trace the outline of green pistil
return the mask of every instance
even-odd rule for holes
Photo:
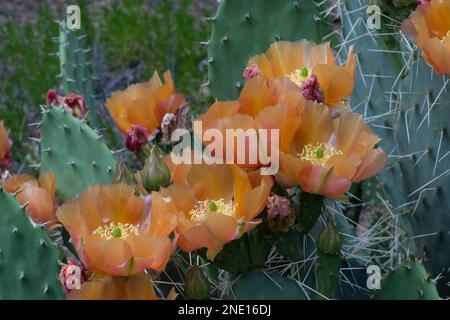
[[[218,210],[217,203],[216,205],[215,201],[210,201],[209,206],[209,210],[213,212],[216,212]]]

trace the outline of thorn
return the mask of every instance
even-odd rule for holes
[[[42,124],[41,120],[40,122],[36,122],[28,124],[29,127],[33,127],[34,126],[38,127]],[[32,138],[31,136],[30,138]]]
[[[222,43],[224,43],[224,44],[229,42],[229,38],[227,35],[225,36],[221,39]]]
[[[47,283],[44,284],[44,289],[43,293],[46,294],[48,293],[49,288]]]
[[[38,143],[40,143],[41,140],[39,138],[33,137],[29,137],[29,140],[34,141]]]
[[[71,166],[75,166],[75,161],[71,160],[73,161],[68,162],[67,164]]]
[[[44,239],[40,239],[40,245],[41,247],[45,247],[46,245],[46,243]]]
[[[19,279],[22,280],[25,278],[25,275],[23,271],[22,270],[19,274]]]
[[[209,41],[204,41],[200,42],[200,44],[206,47],[209,45]]]
[[[51,147],[47,147],[49,148],[42,149],[41,152],[44,153],[51,153],[52,150]]]
[[[41,164],[31,164],[33,165],[28,165],[29,168],[38,168],[36,169],[40,168]]]
[[[217,17],[206,17],[205,16],[204,21],[211,22],[215,22],[216,18]]]
[[[96,166],[96,161],[92,161],[91,164],[92,166]]]
[[[15,227],[12,229],[12,233],[17,236],[19,234],[18,229],[19,228]]]
[[[202,87],[208,87],[210,84],[209,80],[208,82],[207,82],[203,84],[202,83],[200,87],[204,88]]]
[[[251,21],[251,17],[250,13],[246,13],[244,17],[244,19],[246,22],[250,22]]]

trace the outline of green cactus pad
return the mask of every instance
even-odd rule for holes
[[[79,195],[87,187],[92,184],[107,184],[112,182],[112,178],[116,165],[116,160],[112,153],[93,130],[83,122],[68,113],[56,107],[51,107],[44,112],[41,128],[41,173],[51,169],[56,177],[57,193],[63,200],[67,200]]]
[[[214,265],[231,273],[236,274],[245,272],[252,267],[263,267],[266,263],[270,248],[270,247],[266,238],[268,230],[267,225],[262,224],[239,238],[225,245],[219,254],[213,260]],[[202,257],[206,257],[206,250],[204,249],[199,251],[199,253]]]
[[[47,235],[42,229],[33,227],[26,212],[22,209],[12,195],[7,194],[2,189],[0,191],[0,300],[11,299],[63,299],[64,297],[61,286],[58,280],[59,265],[58,262],[58,254]]]
[[[90,120],[95,127],[99,127],[102,123],[101,119],[96,108],[96,103],[94,97],[94,93],[92,79],[89,68],[89,64],[86,57],[86,53],[90,50],[82,48],[85,36],[81,35],[77,35],[76,31],[68,30],[65,21],[60,22],[59,50],[58,54],[60,61],[61,74],[63,81],[65,95],[72,93],[77,93],[81,95],[85,98],[86,103],[89,113]]]
[[[331,28],[326,19],[320,19],[320,9],[314,1],[268,0],[241,1],[237,0],[221,0],[216,15],[213,19],[213,29],[211,39],[207,42],[209,70],[208,78],[213,95],[219,100],[235,99],[238,95],[243,84],[243,71],[251,57],[264,52],[274,41],[283,40],[292,41],[302,39],[308,39],[315,42],[330,41],[324,37],[331,33]]]
[[[435,284],[428,274],[423,264],[419,261],[408,261],[398,266],[381,281],[381,289],[376,291],[375,296],[375,300],[438,300],[439,296]]]
[[[304,259],[304,255],[303,240],[304,235],[300,233],[296,229],[292,229],[285,233],[282,233],[276,243],[276,247],[278,251],[282,256],[291,260],[292,261],[298,261]]]
[[[298,284],[293,281],[286,278],[277,273],[265,272],[253,270],[239,276],[231,289],[229,295],[225,298],[228,300],[306,300],[307,298]]]
[[[323,253],[319,251],[318,254],[318,262],[316,274],[317,282],[317,289],[320,294],[317,295],[318,299],[324,299],[323,295],[327,298],[334,298],[340,279],[341,257],[340,255],[331,255]]]

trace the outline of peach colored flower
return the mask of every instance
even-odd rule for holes
[[[178,244],[186,252],[202,248],[207,248],[207,255],[209,259],[213,259],[226,243],[238,238],[261,222],[257,217],[264,208],[273,183],[271,178],[259,175],[257,171],[251,173],[247,173],[235,165],[222,165],[192,164],[189,169],[176,174],[178,182],[160,191],[164,196],[170,198],[175,205],[178,216],[177,230],[179,237]]]
[[[50,224],[55,222],[55,212],[56,208],[55,203],[56,178],[51,171],[46,171],[39,176],[38,180],[31,176],[26,174],[20,174],[12,176],[6,179],[3,184],[3,188],[7,192],[15,194],[16,198],[20,205],[25,206],[25,209],[33,221],[38,224]]]
[[[135,195],[132,187],[122,184],[114,184],[112,185],[93,185],[87,188],[80,197],[65,204],[58,209],[57,216],[59,220],[69,232],[73,244],[86,268],[93,271],[102,272],[117,276],[127,276],[139,273],[148,268],[159,272],[164,269],[173,250],[175,243],[170,240],[169,236],[176,227],[176,216],[171,214],[173,205],[157,193],[152,193],[151,212],[144,211],[144,201]]]
[[[380,140],[371,130],[360,115],[345,111],[338,119],[332,119],[326,106],[308,102],[302,115],[302,123],[294,138],[291,153],[280,152],[280,170],[276,178],[283,186],[300,186],[302,190],[310,193],[319,194],[332,198],[340,198],[347,192],[353,182],[359,182],[376,174],[383,169],[387,161],[386,153],[380,148],[373,148]]]
[[[234,141],[224,139],[223,149],[221,155],[213,154],[213,156],[225,159],[227,150],[227,143],[233,143],[232,150],[234,150],[234,163],[238,163],[242,168],[251,169],[257,169],[262,166],[259,157],[259,148],[262,147],[271,152],[271,143],[270,139],[265,143],[260,144],[259,129],[267,129],[269,138],[273,129],[279,130],[280,149],[286,152],[294,133],[300,124],[301,119],[298,115],[303,111],[305,100],[295,84],[286,78],[267,80],[261,77],[254,77],[246,82],[238,100],[234,101],[216,102],[202,115],[198,119],[202,124],[203,131],[213,128],[219,130],[223,137],[227,136],[226,132],[230,129],[235,130],[241,129],[245,132],[250,129],[256,134],[246,136],[243,144],[246,150],[238,150],[239,140],[244,135],[234,137]],[[245,156],[245,163],[239,163],[237,157],[238,152]],[[203,143],[207,146],[213,142],[203,138]],[[255,157],[257,161],[252,161]]]
[[[80,289],[75,289],[70,291],[66,298],[69,300],[159,300],[159,297],[156,295],[151,277],[145,273],[141,273],[128,277],[116,277],[104,274],[94,274],[90,280],[82,284]]]
[[[3,121],[0,121],[0,168],[5,168],[9,166],[11,162],[10,153],[10,141],[8,137],[8,134],[4,126]]]
[[[434,69],[439,75],[450,74],[450,0],[433,0],[422,4],[410,15],[408,19],[403,22],[401,28],[404,33],[415,42],[422,51],[422,56]]]
[[[165,82],[164,85],[156,71],[150,81],[129,86],[126,90],[114,92],[111,98],[106,101],[106,106],[110,113],[115,123],[122,133],[126,134],[129,129],[134,125],[139,125],[147,128],[149,135],[156,129],[158,129],[165,114],[170,113],[175,114],[178,109],[185,101],[183,95],[176,93],[173,81],[170,72],[164,72],[164,78]]]
[[[265,53],[255,56],[249,61],[248,66],[252,66],[265,78],[270,80],[279,77],[287,77],[300,88],[306,99],[324,103],[331,108],[343,109],[345,105],[340,102],[352,93],[354,87],[355,69],[355,56],[351,49],[348,55],[347,63],[343,66],[336,65],[335,59],[329,43],[317,45],[315,43],[305,40],[295,42],[279,41],[273,43]]]

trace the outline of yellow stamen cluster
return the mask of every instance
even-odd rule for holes
[[[208,212],[217,212],[226,215],[230,216],[234,216],[235,211],[235,207],[232,200],[228,200],[221,199],[217,200],[209,200],[199,201],[193,209],[189,213],[192,221],[202,221]]]
[[[306,68],[298,69],[287,75],[288,78],[298,86],[300,86],[303,81],[307,80],[311,73],[311,70],[305,67]]]
[[[314,164],[324,166],[329,160],[331,158],[336,155],[342,155],[343,153],[335,148],[335,147],[329,144],[323,143],[318,144],[314,145],[311,144],[305,145],[301,153],[296,156],[301,160],[308,161]]]
[[[97,227],[92,233],[94,235],[100,235],[101,238],[107,240],[111,239],[116,238],[126,239],[129,235],[139,235],[139,230],[137,226],[131,224],[125,223],[115,222],[111,222],[110,224]]]

